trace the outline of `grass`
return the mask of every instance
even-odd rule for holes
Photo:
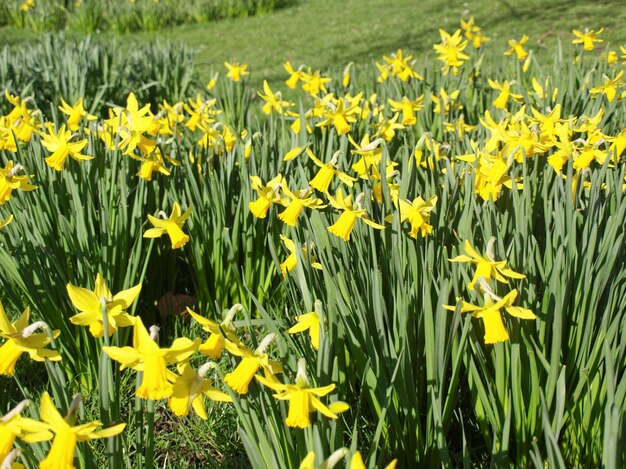
[[[591,2],[576,0],[531,0],[522,3],[507,1],[452,1],[426,0],[418,2],[411,0],[346,0],[339,2],[332,0],[300,1],[296,6],[254,17],[227,19],[217,23],[180,26],[172,28],[166,32],[140,33],[122,36],[120,41],[130,47],[137,42],[150,42],[156,39],[181,42],[195,49],[197,63],[202,71],[216,70],[223,71],[223,60],[235,60],[249,64],[253,72],[253,82],[260,83],[265,77],[269,82],[283,80],[285,75],[282,65],[286,60],[324,70],[349,63],[366,64],[400,48],[415,53],[419,63],[424,61],[423,53],[433,57],[432,44],[438,41],[438,27],[452,31],[458,28],[459,19],[474,16],[477,22],[492,40],[488,47],[503,51],[507,48],[506,40],[526,34],[530,36],[529,46],[540,56],[550,56],[558,39],[565,45],[570,45],[572,28],[606,29],[604,36],[607,42],[615,46],[626,43],[626,10],[619,8],[622,2],[618,0]],[[0,44],[13,44],[36,37],[34,33],[7,27],[0,29]]]

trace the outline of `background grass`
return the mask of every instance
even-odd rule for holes
[[[592,1],[576,0],[530,0],[523,2],[500,0],[489,1],[393,0],[301,0],[297,5],[260,16],[228,19],[208,24],[185,25],[151,33],[143,32],[121,36],[121,42],[131,49],[134,44],[166,40],[183,43],[195,49],[195,61],[204,72],[221,69],[224,60],[235,60],[249,64],[253,72],[252,81],[260,84],[264,78],[271,82],[282,80],[285,75],[282,65],[286,60],[324,70],[349,63],[365,64],[399,48],[415,53],[419,62],[424,61],[423,54],[433,55],[432,44],[438,41],[438,27],[452,31],[458,28],[460,18],[475,17],[477,23],[492,40],[488,47],[503,51],[507,48],[506,40],[526,34],[530,36],[529,47],[541,57],[551,55],[557,40],[570,47],[572,28],[605,29],[605,41],[615,46],[626,43],[626,11],[621,0]],[[38,36],[32,32],[5,27],[0,29],[0,44],[14,44]],[[499,54],[487,54],[496,58]]]

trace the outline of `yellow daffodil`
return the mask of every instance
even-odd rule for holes
[[[296,146],[286,153],[284,157],[283,156],[283,161],[289,161],[294,159],[301,155],[305,150],[308,146],[308,144],[304,146]]]
[[[624,86],[624,84],[621,80],[625,72],[622,70],[612,79],[603,74],[603,84],[599,86],[590,89],[589,91],[592,95],[601,94],[606,95],[608,101],[611,102],[615,99],[617,92],[620,87]]]
[[[230,63],[228,62],[224,62],[224,66],[226,67],[228,71],[226,76],[232,80],[233,82],[237,82],[241,81],[242,77],[251,74],[248,70],[248,64],[240,64],[237,62]]]
[[[464,244],[465,255],[460,255],[448,260],[451,262],[468,262],[476,264],[476,271],[472,280],[468,285],[469,290],[473,290],[476,283],[481,277],[488,281],[493,278],[502,283],[508,284],[506,277],[517,279],[525,278],[525,275],[513,271],[506,266],[506,260],[495,260],[494,253],[495,238],[493,237],[488,240],[486,256],[481,256],[471,245],[467,239]]]
[[[42,421],[46,424],[51,433],[48,439],[52,439],[52,432],[54,436],[51,448],[45,459],[40,462],[39,469],[47,469],[74,468],[73,463],[76,443],[110,437],[120,434],[126,426],[125,422],[107,428],[95,431],[102,423],[98,421],[72,426],[78,409],[78,398],[74,399],[66,417],[64,419],[52,403],[49,393],[43,392],[40,407],[40,414]]]
[[[517,290],[511,290],[505,297],[501,298],[495,295],[483,280],[484,302],[483,306],[473,305],[464,301],[461,302],[460,312],[471,312],[473,317],[482,319],[485,329],[484,340],[485,344],[492,344],[509,340],[509,336],[502,320],[500,310],[504,308],[509,315],[522,319],[536,319],[535,314],[527,308],[512,306],[517,296]],[[445,309],[454,311],[457,307],[450,305],[443,305]]]
[[[467,40],[463,40],[460,29],[456,31],[451,35],[442,29],[438,29],[442,43],[432,46],[439,55],[436,58],[444,63],[443,72],[447,75],[451,70],[455,77],[458,73],[458,68],[464,64],[465,60],[469,59],[469,56],[463,52],[467,45]]]
[[[451,109],[460,109],[464,106],[456,103],[460,93],[460,90],[455,90],[449,93],[448,94],[444,88],[440,88],[439,95],[431,94],[431,98],[435,104],[433,111],[436,114],[442,114],[442,109],[445,114],[449,113]]]
[[[341,188],[336,192],[336,199],[327,194],[327,196],[332,206],[342,211],[341,215],[334,224],[328,227],[329,232],[349,242],[352,230],[358,218],[362,219],[368,225],[376,229],[383,230],[384,226],[376,223],[367,217],[365,209],[361,209],[360,202],[363,193],[358,196],[354,203],[352,201],[352,194],[344,198]]]
[[[170,348],[160,348],[155,341],[157,329],[154,325],[151,329],[152,334],[148,333],[141,319],[137,317],[133,329],[133,347],[103,347],[103,351],[112,359],[122,364],[120,369],[130,368],[134,370],[144,372],[141,384],[136,391],[136,395],[141,398],[155,400],[170,397],[173,393],[173,386],[167,381],[167,364],[177,363],[185,360],[194,353],[200,343],[199,338],[193,341],[185,337],[175,339]]]
[[[273,92],[269,86],[266,80],[263,81],[264,94],[259,91],[257,93],[261,99],[265,102],[262,109],[265,114],[269,115],[273,112],[277,112],[279,114],[283,114],[285,108],[292,107],[296,104],[283,100],[282,99],[282,94],[279,92]]]
[[[356,172],[360,178],[367,180],[371,179],[376,180],[380,180],[380,172],[379,167],[382,157],[382,147],[380,146],[383,141],[383,138],[377,138],[370,142],[369,134],[366,134],[361,141],[360,144],[354,141],[350,135],[348,135],[349,142],[356,148],[350,152],[361,156],[361,157],[357,162],[352,165],[352,170]]]
[[[523,101],[523,95],[514,94],[510,92],[510,86],[516,82],[510,81],[503,81],[502,83],[488,79],[488,82],[491,88],[500,91],[499,95],[493,103],[494,107],[501,109],[506,109],[509,98],[514,100],[519,103]]]
[[[326,108],[323,113],[325,120],[324,120],[315,125],[321,127],[327,127],[332,124],[340,136],[346,134],[350,131],[350,124],[356,122],[357,118],[356,117],[358,110],[357,104],[358,100],[347,97],[335,99],[325,101]]]
[[[399,203],[401,222],[408,220],[411,225],[410,237],[416,238],[419,231],[422,237],[424,237],[432,231],[432,226],[428,224],[430,217],[430,212],[434,209],[438,198],[434,196],[427,200],[424,200],[420,195],[411,202],[399,199]]]
[[[22,99],[18,96],[13,96],[5,89],[5,97],[14,107],[7,116],[4,116],[5,123],[3,126],[10,129],[10,132],[20,141],[25,142],[29,142],[34,134],[38,133],[41,128],[40,111],[27,107],[34,100],[30,97]]]
[[[53,154],[45,159],[46,163],[55,170],[61,171],[67,158],[70,157],[78,161],[83,161],[92,159],[94,157],[79,153],[89,144],[86,139],[70,142],[75,135],[68,129],[66,130],[65,124],[60,127],[57,133],[54,132],[53,124],[47,125],[48,134],[42,133],[42,145]]]
[[[316,96],[322,91],[327,94],[327,90],[325,84],[329,83],[332,80],[330,78],[321,76],[319,71],[316,71],[312,73],[302,73],[301,80],[303,81],[302,88],[303,90],[313,96]]]
[[[518,40],[512,39],[508,40],[508,44],[510,49],[504,52],[505,55],[511,55],[515,54],[519,61],[524,61],[528,57],[529,53],[524,49],[524,45],[528,42],[529,38],[528,36],[524,34],[518,43]]]
[[[416,124],[417,120],[415,116],[415,111],[420,111],[423,107],[423,100],[424,98],[423,95],[416,98],[418,99],[411,101],[408,97],[404,96],[401,101],[395,101],[391,99],[388,99],[391,109],[395,112],[402,112],[402,119],[401,124],[407,126]]]
[[[203,396],[207,396],[210,400],[221,402],[232,402],[232,398],[227,394],[215,388],[212,384],[210,380],[203,378],[209,369],[215,366],[213,363],[207,363],[199,368],[197,373],[187,361],[177,366],[179,374],[170,373],[173,383],[173,392],[169,400],[168,405],[174,414],[180,417],[187,416],[191,407],[202,420],[208,419],[203,401]]]
[[[275,337],[273,333],[265,336],[255,351],[250,350],[242,344],[226,340],[224,346],[228,352],[235,356],[243,357],[241,361],[233,371],[226,374],[224,381],[228,386],[241,395],[247,394],[250,383],[259,369],[263,368],[267,373],[271,375],[282,372],[282,368],[279,363],[270,360],[265,351]]]
[[[321,192],[326,193],[335,175],[345,184],[351,187],[356,179],[338,170],[336,166],[341,151],[336,152],[328,163],[324,163],[316,157],[314,153],[307,147],[306,151],[309,157],[320,169],[314,178],[309,182],[310,186]]]
[[[0,419],[0,467],[10,467],[14,468],[17,466],[5,465],[1,465],[8,460],[12,452],[15,439],[18,438],[30,443],[51,439],[52,435],[48,430],[48,425],[44,423],[29,418],[23,417],[19,414],[31,403],[27,399],[18,404]]]
[[[281,273],[284,277],[297,266],[296,246],[294,241],[282,235],[280,235],[281,240],[290,254],[285,261],[280,264]],[[310,255],[310,252],[314,246],[312,242],[309,242],[301,247],[303,255],[308,255],[312,267],[322,271],[322,265],[314,259],[316,258]]]
[[[67,121],[67,125],[69,129],[74,132],[78,130],[82,119],[85,118],[89,121],[93,121],[97,119],[97,117],[88,113],[84,108],[82,97],[73,105],[75,106],[70,106],[62,97],[61,100],[62,106],[58,106],[60,111],[64,114],[68,116]]]
[[[17,189],[25,191],[31,191],[37,188],[37,186],[30,184],[28,176],[18,176],[17,173],[25,168],[20,164],[14,164],[11,159],[3,168],[0,168],[0,205],[2,205],[10,199],[12,191]]]
[[[362,457],[360,451],[356,451],[352,457],[350,463],[349,469],[366,469],[366,466]],[[383,469],[395,469],[397,463],[397,459],[394,459],[388,464]]]
[[[315,209],[325,208],[326,206],[321,199],[315,197],[311,188],[306,188],[299,191],[295,194],[289,190],[286,183],[282,187],[284,194],[290,199],[284,211],[278,215],[279,219],[285,223],[286,225],[294,227],[304,207]]]
[[[171,173],[164,165],[164,157],[159,147],[156,147],[153,152],[146,156],[137,156],[130,154],[131,158],[141,161],[141,166],[139,170],[136,174],[139,178],[149,181],[151,181],[155,171],[168,177]],[[175,161],[170,158],[165,157],[170,162]]]
[[[590,51],[594,49],[595,43],[599,43],[604,42],[599,36],[604,30],[604,28],[599,29],[601,30],[596,31],[586,28],[582,31],[574,29],[572,32],[576,37],[576,38],[572,40],[572,44],[583,44],[583,49],[586,51]]]
[[[321,323],[319,314],[315,311],[296,316],[295,319],[297,323],[286,331],[291,334],[302,332],[309,330],[308,331],[312,346],[315,350],[319,349]]]
[[[263,219],[266,218],[268,211],[272,204],[277,203],[283,203],[283,198],[280,194],[280,189],[284,180],[281,174],[279,174],[277,176],[270,180],[264,185],[258,176],[250,176],[251,183],[251,187],[257,192],[259,197],[256,200],[249,203],[249,210],[255,217]]]
[[[397,122],[400,114],[396,113],[391,119],[386,119],[381,112],[379,115],[379,121],[377,125],[377,130],[376,134],[388,142],[392,140],[395,136],[397,130],[403,129],[406,127],[402,124]]]
[[[114,107],[111,112],[111,117],[104,122],[120,136],[119,148],[124,150],[124,154],[128,155],[133,153],[138,146],[143,154],[150,154],[156,146],[156,142],[150,139],[145,135],[152,127],[154,123],[154,117],[150,110],[150,105],[147,104],[140,108],[135,94],[131,92],[127,98],[126,107]]]
[[[38,362],[42,362],[46,360],[57,361],[61,360],[61,355],[56,351],[45,348],[51,340],[47,332],[34,333],[39,329],[48,327],[42,320],[29,325],[30,309],[27,307],[19,318],[11,324],[1,303],[0,304],[0,336],[5,340],[0,349],[0,375],[13,375],[15,371],[15,365],[22,354],[28,353],[31,359]],[[58,337],[60,331],[56,330],[51,332],[54,338]]]
[[[147,230],[142,237],[147,238],[157,238],[166,233],[169,235],[172,245],[172,249],[182,248],[189,240],[189,236],[182,231],[182,226],[191,213],[192,209],[191,205],[181,216],[180,205],[175,201],[169,218],[163,211],[159,212],[161,219],[148,215],[148,218],[154,227]]]
[[[223,321],[219,324],[204,317],[196,313],[187,307],[187,312],[201,325],[202,329],[210,334],[208,338],[204,343],[200,345],[198,350],[210,358],[217,360],[221,357],[224,345],[225,337],[234,342],[237,340],[234,334],[236,330],[233,321],[235,314],[243,309],[243,305],[235,304],[228,312]]]
[[[89,326],[90,333],[95,337],[104,337],[103,307],[106,307],[108,327],[108,335],[110,336],[120,327],[128,327],[134,325],[136,318],[125,312],[135,301],[138,296],[142,286],[141,284],[113,295],[106,285],[102,276],[98,272],[93,291],[67,283],[66,289],[72,303],[81,313],[69,318],[71,323],[82,326]]]
[[[289,61],[282,65],[290,76],[285,83],[290,89],[295,89],[297,86],[299,81],[302,80],[304,73],[301,65],[296,71],[293,67]]]
[[[475,24],[475,20],[472,16],[468,21],[460,20],[461,28],[463,31],[465,37],[471,41],[474,48],[479,49],[482,45],[482,44],[490,41],[490,38],[484,35],[479,26]]]
[[[337,401],[327,406],[322,403],[318,398],[325,396],[335,389],[335,384],[315,388],[309,387],[309,382],[306,372],[306,360],[302,357],[298,363],[298,368],[295,385],[281,383],[274,376],[264,377],[257,375],[257,380],[267,387],[277,392],[274,397],[279,400],[286,400],[290,401],[288,415],[284,422],[290,427],[301,428],[306,428],[310,426],[310,419],[309,414],[317,410],[326,417],[333,419],[338,419],[337,414],[345,411],[349,409],[349,405],[341,401]]]

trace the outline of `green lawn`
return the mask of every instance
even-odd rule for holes
[[[256,17],[230,19],[216,23],[182,26],[154,33],[139,33],[120,37],[121,42],[130,47],[135,43],[155,40],[183,42],[197,51],[197,61],[202,71],[221,70],[223,60],[234,60],[250,64],[254,82],[259,82],[264,78],[274,81],[284,78],[283,64],[287,59],[296,65],[304,64],[324,70],[341,68],[349,62],[367,63],[399,48],[415,53],[419,62],[423,54],[433,55],[432,45],[439,41],[438,27],[452,31],[458,27],[460,18],[475,17],[477,22],[492,39],[488,46],[504,52],[507,47],[506,40],[520,37],[524,33],[530,36],[529,46],[541,58],[552,53],[555,42],[560,39],[564,45],[570,45],[572,28],[605,29],[604,38],[615,47],[626,42],[626,11],[621,0],[593,1],[561,0],[493,1],[385,0],[302,0],[299,5]],[[7,43],[11,44],[35,37],[35,34],[10,28],[0,28],[0,44]]]

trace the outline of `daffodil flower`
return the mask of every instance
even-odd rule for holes
[[[401,123],[403,125],[408,126],[416,124],[417,120],[415,116],[415,111],[420,111],[423,107],[423,95],[412,101],[404,95],[401,101],[395,101],[389,98],[388,102],[394,112],[401,112],[403,117]]]
[[[327,406],[322,403],[318,398],[325,396],[334,390],[336,386],[332,384],[322,387],[309,387],[309,382],[306,372],[306,360],[302,357],[298,363],[298,368],[295,385],[281,383],[272,375],[268,378],[257,375],[255,378],[265,386],[277,392],[274,397],[279,400],[286,400],[290,401],[288,415],[284,422],[290,427],[305,428],[310,426],[310,418],[309,414],[317,410],[326,417],[333,419],[338,419],[337,414],[345,411],[349,409],[349,405],[341,401],[337,401]]]
[[[172,245],[172,249],[182,248],[189,240],[189,236],[182,231],[182,226],[191,213],[192,209],[191,205],[181,216],[180,205],[175,201],[169,218],[163,211],[159,212],[161,219],[148,215],[148,218],[154,227],[147,230],[142,237],[147,238],[157,238],[166,233],[169,235]]]
[[[145,154],[151,153],[156,146],[156,142],[143,135],[150,130],[154,123],[154,117],[150,110],[150,105],[147,104],[140,108],[135,94],[131,92],[127,98],[126,107],[114,107],[111,112],[112,116],[104,122],[111,128],[121,137],[119,144],[119,148],[124,149],[124,154],[129,155],[133,153],[137,147]]]
[[[82,97],[73,105],[75,106],[70,106],[62,97],[61,99],[62,106],[58,106],[60,111],[64,114],[68,116],[67,121],[68,129],[74,132],[78,130],[80,122],[84,117],[89,121],[93,121],[97,119],[97,117],[88,113],[84,107]]]
[[[75,135],[68,128],[67,131],[64,123],[60,128],[56,134],[54,131],[53,124],[47,125],[48,134],[41,133],[42,140],[41,144],[52,153],[49,157],[45,158],[46,163],[55,170],[61,171],[67,158],[70,157],[78,161],[83,161],[93,159],[93,157],[80,153],[89,143],[86,139],[70,142]]]
[[[345,184],[351,187],[356,179],[338,170],[336,166],[338,158],[341,153],[340,150],[336,152],[328,163],[324,163],[316,157],[314,153],[307,147],[306,151],[310,159],[320,168],[314,178],[309,182],[310,186],[324,193],[326,193],[335,175]]]
[[[188,362],[178,364],[177,368],[180,375],[170,373],[173,383],[173,393],[169,400],[168,405],[174,414],[180,417],[187,416],[190,408],[193,408],[196,414],[203,420],[207,420],[207,416],[203,401],[203,396],[207,396],[210,400],[221,402],[232,402],[232,398],[227,394],[215,388],[212,384],[210,380],[204,378],[207,371],[216,365],[212,363],[207,363],[200,367],[197,374]]]
[[[377,138],[370,142],[370,138],[367,133],[363,138],[360,144],[355,142],[349,134],[348,139],[355,148],[350,153],[360,155],[361,158],[352,165],[352,170],[356,172],[360,178],[367,180],[371,179],[376,180],[380,179],[380,174],[379,167],[382,156],[382,147],[379,145],[383,142],[383,138]]]
[[[263,338],[257,349],[253,351],[249,349],[242,344],[226,340],[224,346],[228,352],[235,356],[243,357],[241,361],[233,371],[227,374],[224,379],[225,383],[239,394],[243,395],[247,394],[249,385],[259,368],[263,368],[267,373],[272,374],[282,372],[282,368],[279,363],[270,360],[265,351],[269,345],[275,338],[275,334],[272,333]]]
[[[465,255],[460,255],[448,260],[451,262],[468,262],[476,264],[476,271],[472,280],[467,287],[473,291],[476,283],[481,277],[488,281],[493,278],[502,283],[508,284],[506,277],[517,279],[525,278],[525,275],[516,272],[506,267],[506,260],[497,261],[494,257],[494,250],[495,238],[491,237],[488,242],[486,256],[481,256],[471,245],[467,239],[464,244]]]
[[[604,28],[599,29],[601,30],[596,31],[585,28],[584,31],[574,29],[572,32],[576,37],[572,42],[572,44],[583,44],[583,49],[586,51],[591,51],[595,48],[595,43],[601,43],[605,41],[598,36],[604,31]]]
[[[134,325],[136,318],[125,312],[135,301],[141,289],[141,284],[113,295],[106,285],[102,276],[98,272],[93,291],[67,283],[66,288],[72,304],[81,312],[69,318],[71,323],[82,326],[89,326],[90,333],[95,337],[104,337],[103,307],[106,307],[109,337],[120,327],[128,327]]]
[[[249,203],[249,207],[250,211],[255,217],[263,219],[266,218],[269,209],[273,203],[282,203],[283,199],[280,195],[279,190],[283,182],[283,178],[281,174],[279,174],[264,185],[258,176],[250,176],[251,184],[252,189],[256,190],[259,196],[256,200]]]
[[[237,62],[232,63],[224,62],[224,66],[228,69],[227,75],[233,82],[237,82],[241,81],[242,77],[251,74],[248,70],[248,64],[240,64]]]
[[[320,325],[321,323],[319,314],[315,311],[296,316],[295,319],[297,323],[286,331],[291,334],[293,334],[301,332],[308,331],[312,346],[315,350],[319,350],[320,332]]]
[[[17,189],[25,191],[30,191],[35,190],[37,186],[30,184],[28,176],[18,176],[17,173],[25,168],[20,164],[14,164],[12,160],[7,162],[3,168],[0,168],[0,205],[2,205],[10,199],[12,191]]]
[[[458,73],[458,68],[464,64],[465,60],[469,59],[469,56],[463,52],[467,45],[467,40],[464,40],[461,35],[461,29],[457,30],[451,35],[443,29],[439,29],[441,44],[435,44],[433,47],[438,54],[437,59],[444,63],[443,71],[446,76],[451,70],[455,77]]]
[[[325,101],[326,107],[324,114],[325,120],[324,120],[315,125],[321,127],[325,127],[333,125],[340,136],[350,132],[350,124],[356,122],[357,105],[352,100],[345,98],[340,98],[336,100]]]
[[[11,456],[15,439],[19,438],[30,443],[51,439],[52,435],[48,430],[48,425],[44,423],[19,415],[31,402],[27,400],[23,400],[0,419],[0,467],[16,467],[9,465],[3,465]]]
[[[266,80],[264,80],[263,84],[264,92],[265,93],[257,92],[259,96],[265,103],[262,108],[263,112],[269,116],[272,112],[276,112],[282,114],[287,107],[292,107],[296,104],[283,100],[280,92],[273,92],[269,86]]]
[[[524,34],[519,42],[514,39],[508,40],[508,44],[510,49],[504,52],[504,55],[511,55],[515,54],[518,60],[523,61],[528,57],[529,53],[524,49],[524,45],[528,42],[529,38],[528,36]]]
[[[599,86],[589,89],[590,94],[594,95],[598,94],[602,94],[606,95],[608,101],[611,102],[614,100],[618,90],[620,87],[624,86],[624,83],[620,81],[624,74],[623,70],[618,73],[619,74],[612,79],[603,74],[603,84]]]
[[[400,221],[403,222],[408,220],[411,225],[410,237],[416,238],[419,231],[422,237],[424,237],[432,231],[432,226],[428,224],[430,217],[430,213],[434,208],[438,198],[434,196],[427,200],[424,200],[420,195],[411,202],[400,199],[398,200],[400,211]]]
[[[321,199],[314,197],[313,192],[311,188],[306,188],[299,191],[295,194],[289,190],[287,184],[283,184],[282,189],[286,196],[290,199],[285,210],[278,215],[279,219],[285,223],[286,225],[294,227],[304,207],[315,209],[320,209],[326,207],[326,206]]]
[[[360,202],[363,193],[358,196],[353,204],[351,195],[344,197],[340,188],[336,194],[336,198],[327,195],[332,206],[343,211],[335,223],[327,228],[329,232],[349,242],[352,230],[358,218],[362,219],[365,223],[374,228],[382,230],[384,226],[376,223],[367,217],[365,209],[361,209]]]
[[[509,98],[514,100],[519,103],[523,101],[523,95],[514,94],[510,92],[510,86],[515,83],[512,81],[503,81],[502,83],[488,79],[488,82],[491,88],[500,91],[499,95],[493,103],[494,107],[501,109],[506,109]]]
[[[521,307],[512,306],[517,296],[517,290],[515,289],[508,293],[505,297],[501,298],[495,295],[488,286],[484,278],[481,283],[484,294],[484,306],[478,306],[462,301],[460,309],[460,313],[471,312],[473,317],[482,319],[485,329],[484,340],[485,344],[492,344],[509,340],[509,336],[502,320],[500,310],[504,308],[509,315],[522,319],[536,319],[535,315],[531,310]],[[456,307],[452,305],[443,305],[445,309],[454,311]]]
[[[157,333],[149,334],[140,318],[136,318],[133,330],[133,346],[118,347],[108,346],[103,347],[103,351],[112,359],[122,364],[120,369],[130,368],[134,370],[144,372],[141,384],[136,391],[136,395],[141,398],[155,400],[170,397],[173,393],[173,387],[167,379],[167,364],[177,363],[185,360],[194,353],[200,343],[199,338],[193,341],[185,337],[175,339],[170,348],[160,348],[153,338]],[[156,330],[153,325],[152,331]]]
[[[283,235],[280,235],[281,240],[286,248],[290,254],[285,261],[280,264],[281,273],[285,277],[289,272],[295,268],[297,264],[296,247],[295,242],[288,238]],[[304,255],[311,251],[313,247],[313,243],[309,241],[308,245],[302,246],[302,251]],[[322,265],[314,260],[315,259],[312,255],[310,258],[311,263],[311,267],[322,270]]]
[[[293,67],[289,61],[282,65],[290,76],[285,83],[290,89],[294,89],[297,87],[298,83],[303,77],[304,71],[303,73],[301,65],[296,71]]]
[[[4,338],[5,342],[0,347],[0,375],[13,375],[15,371],[15,365],[22,354],[28,353],[31,359],[38,362],[42,362],[46,360],[57,361],[61,360],[61,355],[56,351],[45,348],[50,342],[50,337],[47,332],[39,333],[34,333],[39,329],[48,327],[42,320],[29,325],[30,309],[27,307],[19,318],[11,324],[1,303],[0,304],[0,337]],[[51,332],[54,338],[58,337],[61,331],[55,330]]]
[[[92,440],[111,437],[120,434],[127,425],[122,423],[96,431],[96,428],[103,424],[99,421],[73,426],[73,422],[77,411],[79,400],[75,398],[68,412],[67,417],[63,418],[53,404],[48,393],[44,392],[41,399],[40,410],[41,419],[47,426],[50,432],[54,433],[54,437],[51,448],[45,459],[40,462],[40,469],[74,468],[73,462],[75,450],[77,443]],[[53,439],[51,433],[48,439]]]
[[[235,304],[228,312],[223,321],[219,324],[204,317],[196,313],[187,307],[187,311],[201,326],[203,330],[210,333],[209,337],[204,343],[200,345],[198,350],[208,357],[216,360],[221,357],[225,340],[224,333],[229,340],[234,342],[237,340],[234,334],[236,330],[233,321],[235,314],[243,309],[242,304]]]

